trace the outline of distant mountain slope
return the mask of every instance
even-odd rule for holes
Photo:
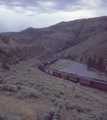
[[[29,28],[20,32],[14,33],[1,33],[7,35],[15,39],[25,43],[28,44],[36,45],[40,45],[44,46],[47,50],[49,50],[54,53],[62,51],[81,42],[82,41],[89,40],[94,37],[100,34],[100,35],[107,30],[107,16],[103,17],[101,17],[86,19],[77,20],[66,22],[62,22],[52,26],[45,28],[41,28],[37,29],[33,28]],[[97,40],[97,37],[96,38]]]
[[[19,46],[24,46],[24,44],[20,43],[20,42],[15,40],[11,38],[0,34],[0,47],[6,47]]]
[[[13,32],[9,33],[11,32],[7,33],[9,32],[5,33],[1,33],[7,36],[11,36],[10,37],[15,39],[26,44],[28,44],[28,45],[33,43],[34,41],[35,40],[39,37],[41,36],[41,31],[40,33],[39,29],[31,28],[29,28],[20,32]]]

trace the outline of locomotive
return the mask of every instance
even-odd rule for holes
[[[79,76],[71,73],[63,72],[53,69],[52,69],[46,66],[53,63],[57,61],[59,59],[54,59],[54,60],[42,63],[43,64],[38,65],[38,67],[41,71],[46,72],[46,73],[57,77],[64,78],[65,79],[73,82],[82,84],[88,86],[92,87],[106,91],[107,91],[107,82],[106,82],[102,80],[92,78]]]

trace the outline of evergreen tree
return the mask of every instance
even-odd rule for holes
[[[93,58],[91,61],[91,67],[94,68],[96,67],[96,60]]]
[[[106,68],[104,64],[103,58],[101,57],[100,57],[96,65],[96,68],[100,71],[105,71],[105,67]]]
[[[92,62],[91,56],[90,56],[87,61],[87,67],[91,67],[91,60]]]
[[[82,56],[80,59],[80,63],[81,62],[84,60]]]
[[[102,57],[99,58],[97,63],[95,58],[92,59],[91,56],[90,56],[87,61],[87,67],[94,68],[100,71],[105,71],[106,70],[106,66],[105,65]]]

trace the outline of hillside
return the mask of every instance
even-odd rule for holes
[[[79,42],[87,40],[94,39],[95,35],[103,34],[104,31],[107,31],[107,16],[103,17],[102,17],[86,19],[77,20],[66,22],[62,22],[52,26],[45,28],[38,28],[40,29],[33,28],[29,28],[20,32],[14,33],[1,33],[10,36],[15,39],[21,41],[19,42],[23,42],[27,44],[31,44],[42,45],[47,49],[54,53],[64,50],[79,43]]]
[[[50,51],[56,55],[57,57],[74,59],[75,60],[83,61],[85,64],[89,56],[93,57],[97,60],[102,56],[107,66],[107,48],[106,50],[107,42],[107,16],[103,16],[105,17],[100,17],[87,19],[83,19],[66,22],[62,22],[52,26],[45,28],[38,28],[40,29],[33,28],[29,28],[20,32],[6,33],[1,33],[16,39],[21,42],[32,45],[36,45],[43,46],[46,50]]]
[[[48,58],[52,58],[53,56],[50,52],[45,49],[44,47],[35,45],[27,45],[23,44],[18,41],[6,36],[2,35],[0,35],[0,70],[1,68],[8,69],[9,71],[10,66],[11,68],[13,64],[13,67],[17,67],[14,65],[19,64],[19,66],[21,69],[23,65],[26,64],[26,67],[30,65],[31,66],[35,64],[37,64],[42,60],[44,60]],[[9,68],[8,66],[9,64]]]
[[[87,38],[87,39],[82,41],[78,44],[65,50],[63,50],[63,51],[56,54],[58,56],[67,58],[66,57],[70,58],[68,57],[72,58],[72,56],[75,56],[74,60],[75,59],[76,59],[77,56],[77,59],[81,59],[82,57],[84,59],[90,56],[95,57],[96,59],[100,57],[101,56],[103,57],[106,64],[107,64],[107,31],[105,31],[99,34],[95,35],[94,35],[91,37]]]
[[[5,36],[1,34],[0,35],[0,47],[6,47],[19,46],[23,46],[25,45],[16,40],[9,37]]]

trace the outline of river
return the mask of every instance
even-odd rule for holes
[[[58,63],[71,63],[71,65],[70,66],[60,70],[58,71],[61,71],[74,74],[81,76],[87,77],[94,78],[107,81],[107,76],[102,75],[97,73],[97,72],[90,70],[88,70],[86,65],[73,61],[63,60],[62,60]]]

